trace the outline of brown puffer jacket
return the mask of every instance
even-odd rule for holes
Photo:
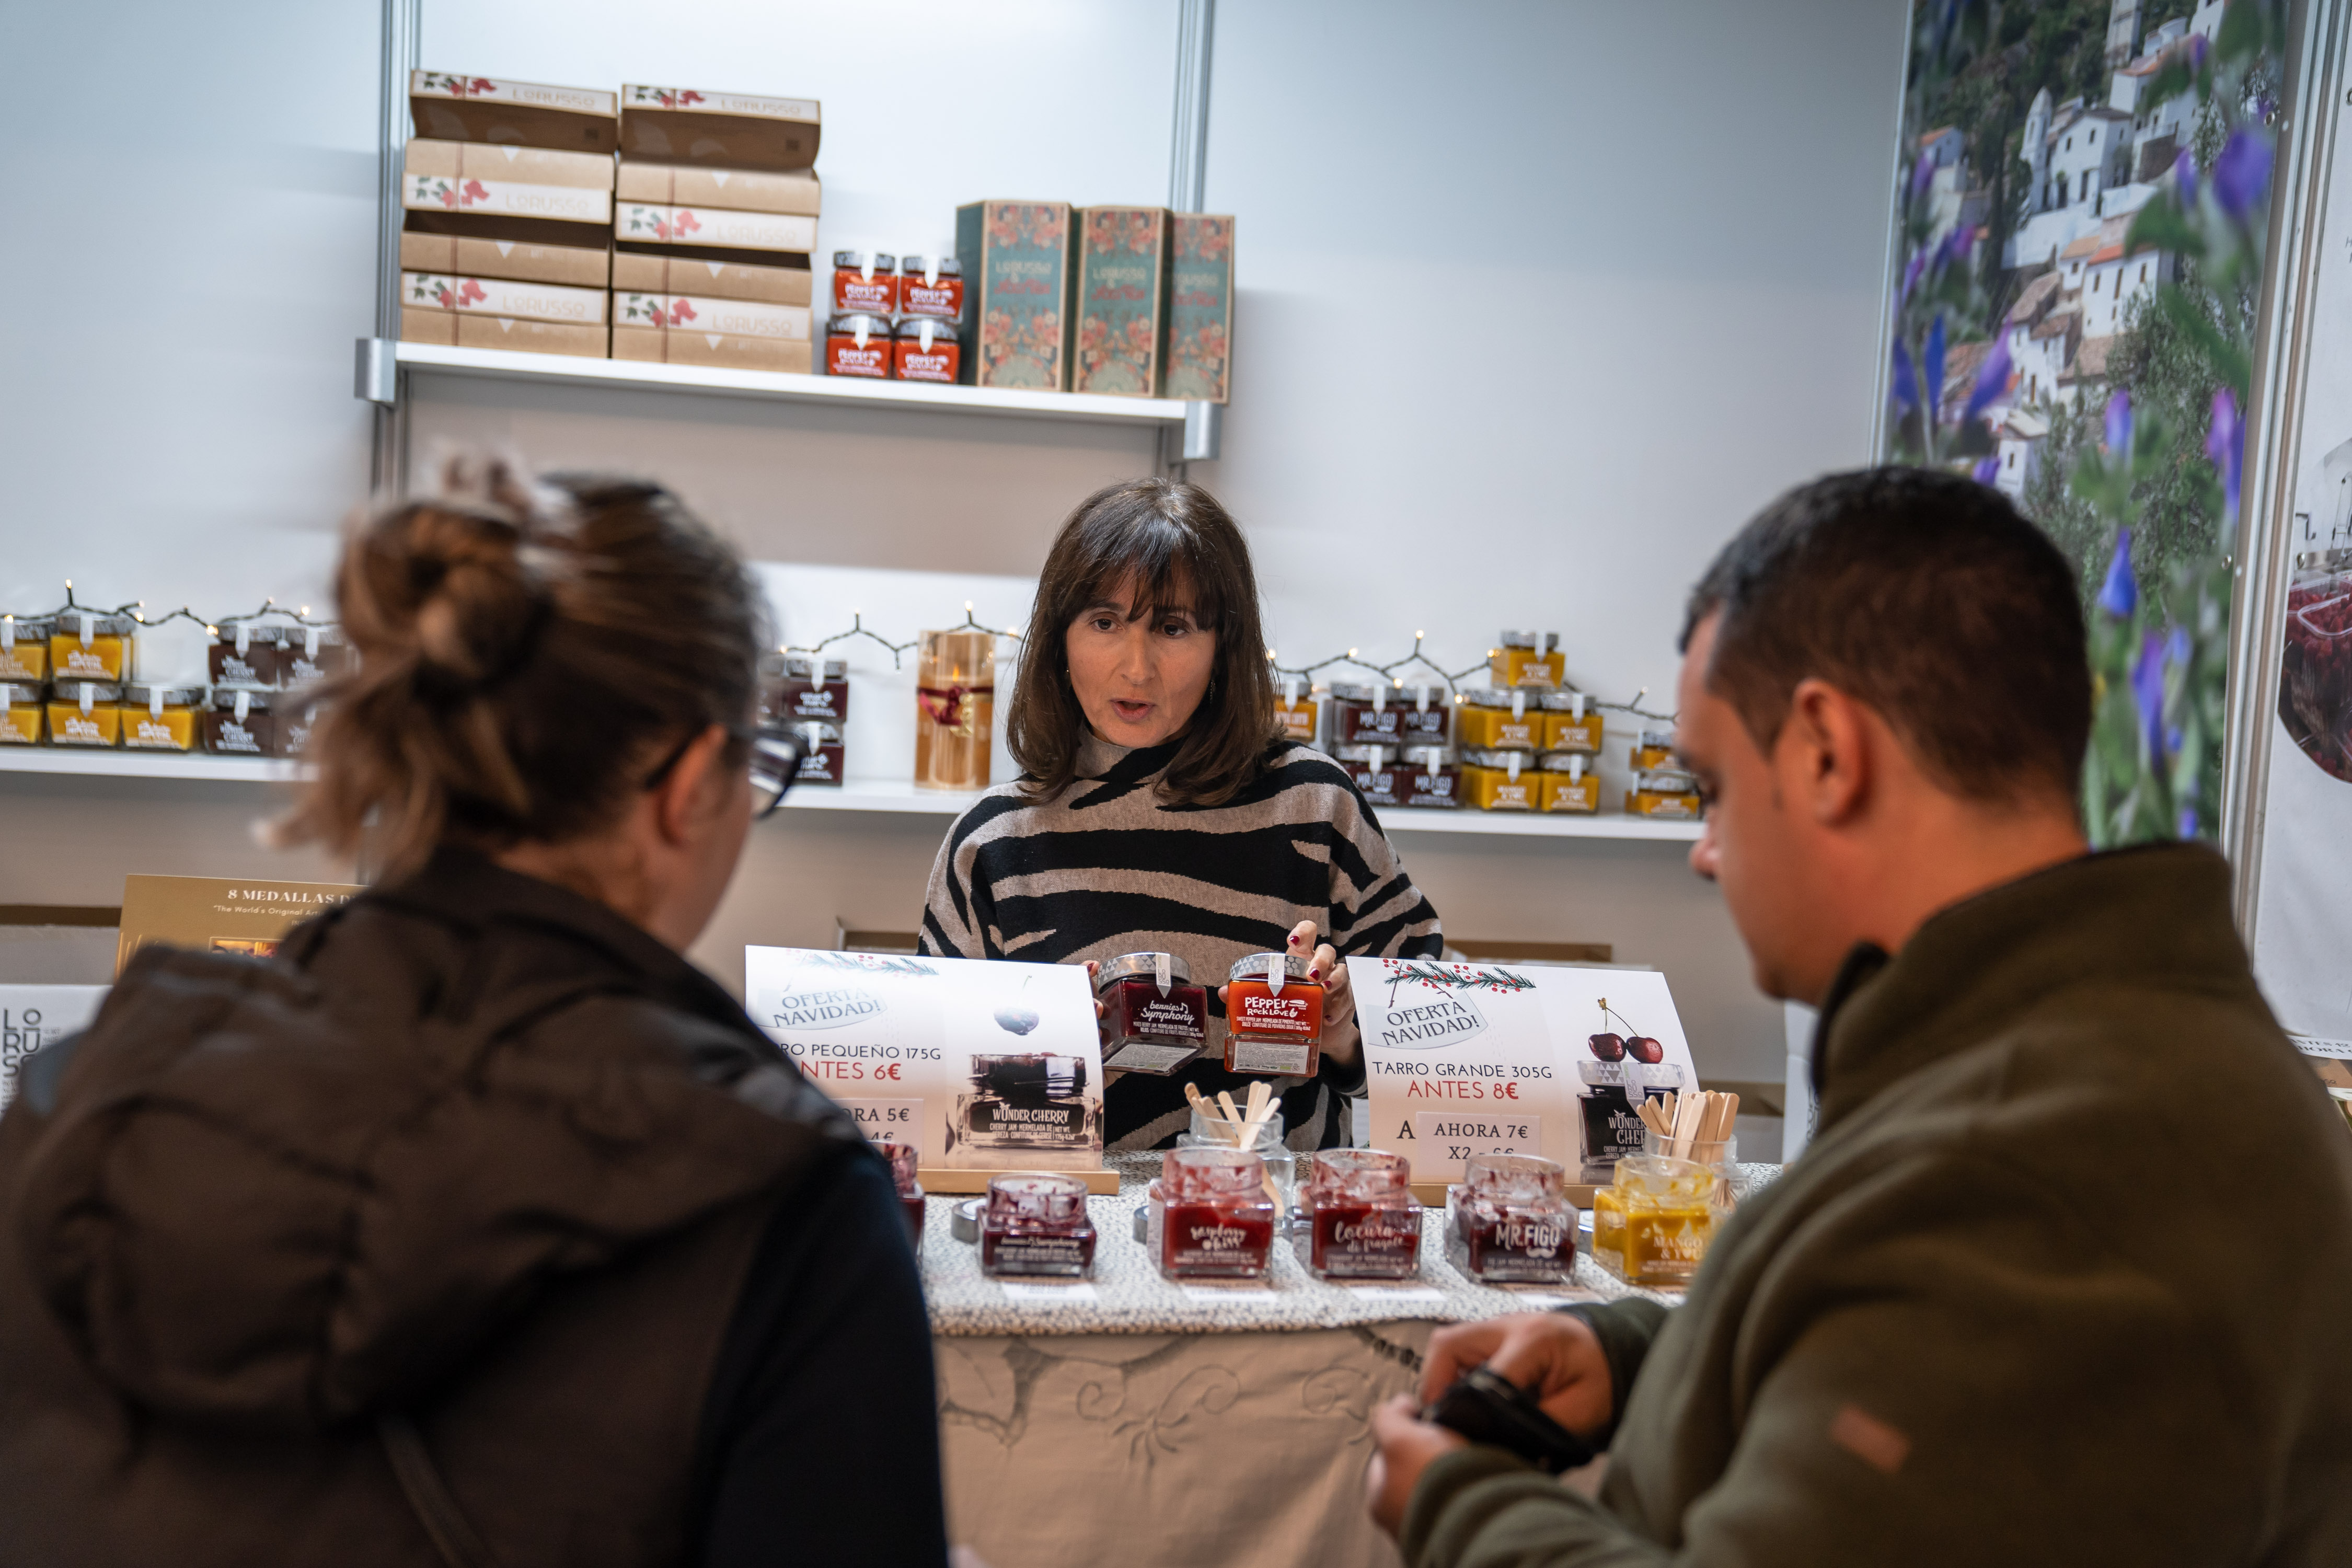
[[[89,1033],[28,1065],[0,1142],[0,1564],[438,1564],[442,1561],[387,1458],[383,1419],[411,1420],[466,1518],[503,1567],[673,1563],[686,1551],[690,1465],[710,1373],[763,1222],[820,1162],[872,1156],[849,1120],[801,1078],[716,984],[638,929],[569,893],[465,857],[446,857],[403,888],[368,894],[298,932],[272,963],[151,948],[132,960]]]

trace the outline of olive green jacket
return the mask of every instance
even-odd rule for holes
[[[1763,1568],[2352,1564],[2352,1140],[2262,1001],[2229,915],[2227,867],[2207,850],[2170,846],[2089,857],[2000,887],[1939,913],[1891,962],[1873,948],[1851,957],[1822,1012],[1821,1130],[1811,1147],[1723,1229],[1682,1308],[1665,1315],[1635,1304],[1588,1310],[1624,1366],[1618,1427],[1597,1504],[1491,1448],[1469,1447],[1431,1465],[1412,1497],[1402,1545],[1414,1568],[1682,1563]]]

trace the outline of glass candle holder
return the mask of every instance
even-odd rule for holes
[[[1054,1173],[1013,1173],[992,1177],[981,1222],[980,1246],[982,1272],[991,1277],[1083,1278],[1090,1272],[1098,1237],[1087,1211],[1085,1182],[1076,1176]]]
[[[1313,1077],[1319,1065],[1325,988],[1312,977],[1309,959],[1300,955],[1265,952],[1250,955],[1234,963],[1229,971],[1225,1067],[1235,1074]]]
[[[922,631],[918,678],[917,753],[915,782],[919,787],[969,791],[987,789],[990,778],[994,681],[994,635],[986,631]]]
[[[1703,1260],[1718,1218],[1714,1197],[1720,1180],[1712,1169],[1690,1161],[1657,1155],[1635,1155],[1619,1163],[1612,1184],[1596,1193],[1594,1247],[1595,1260],[1629,1282],[1643,1286],[1677,1288],[1687,1284]]]
[[[1409,1192],[1410,1165],[1403,1156],[1378,1150],[1331,1149],[1303,1156],[1298,1218],[1292,1230],[1292,1245],[1303,1267],[1320,1279],[1398,1279],[1418,1272],[1423,1209]]]
[[[1469,1279],[1485,1282],[1548,1282],[1566,1279],[1572,1272],[1579,1215],[1565,1194],[1565,1170],[1555,1162],[1530,1155],[1491,1153],[1472,1156],[1465,1164],[1465,1183],[1449,1190],[1448,1254],[1454,1266]]]
[[[922,1236],[926,1210],[925,1194],[919,1179],[919,1152],[915,1145],[894,1142],[880,1142],[875,1145],[888,1162],[912,1241],[919,1246]]]
[[[1228,1147],[1180,1147],[1164,1152],[1161,1176],[1150,1188],[1147,1231],[1160,1273],[1169,1279],[1257,1278],[1266,1272],[1277,1211],[1266,1190],[1264,1163],[1254,1152]]]
[[[1208,1003],[1206,988],[1192,984],[1189,967],[1181,958],[1163,952],[1126,954],[1102,964],[1096,977],[1097,999],[1102,1004],[1101,1036],[1106,1070],[1136,1071],[1164,1076],[1184,1066],[1201,1054],[1207,1039]]]

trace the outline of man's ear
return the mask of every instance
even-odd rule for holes
[[[724,765],[730,737],[726,727],[712,723],[689,744],[656,790],[655,826],[665,843],[674,846],[685,844],[697,821],[711,810],[714,791],[722,782],[717,772]]]
[[[1801,681],[1792,693],[1790,712],[1775,749],[1783,788],[1793,793],[1792,804],[1822,826],[1838,826],[1851,820],[1866,804],[1873,781],[1872,731],[1861,705],[1848,694],[1817,678]]]

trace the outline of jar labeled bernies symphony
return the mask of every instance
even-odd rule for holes
[[[1087,1215],[1086,1184],[1079,1177],[1054,1173],[1011,1173],[992,1177],[979,1230],[982,1272],[990,1277],[1083,1278],[1090,1272],[1098,1236]]]
[[[1244,957],[1231,965],[1227,990],[1226,1069],[1236,1074],[1312,1077],[1319,1065],[1325,994],[1322,984],[1312,977],[1310,962],[1306,956],[1265,952]]]
[[[975,1054],[971,1059],[971,1092],[958,1095],[947,1131],[947,1152],[966,1146],[977,1151],[1032,1150],[1075,1152],[1100,1147],[1099,1108],[1086,1098],[1087,1059],[1043,1052],[1003,1055]]]
[[[1100,1025],[1105,1069],[1165,1075],[1178,1070],[1202,1053],[1207,1039],[1208,1004],[1205,987],[1192,984],[1188,966],[1182,958],[1164,952],[1126,954],[1101,964],[1096,978],[1096,995],[1103,1009]]]
[[[960,259],[950,256],[907,256],[900,261],[898,310],[905,315],[955,321],[962,315],[964,289]]]
[[[832,311],[836,315],[862,313],[887,317],[899,310],[898,258],[884,252],[836,251],[834,255]]]
[[[824,374],[889,380],[892,368],[892,339],[888,318],[871,314],[835,314],[827,329]]]

